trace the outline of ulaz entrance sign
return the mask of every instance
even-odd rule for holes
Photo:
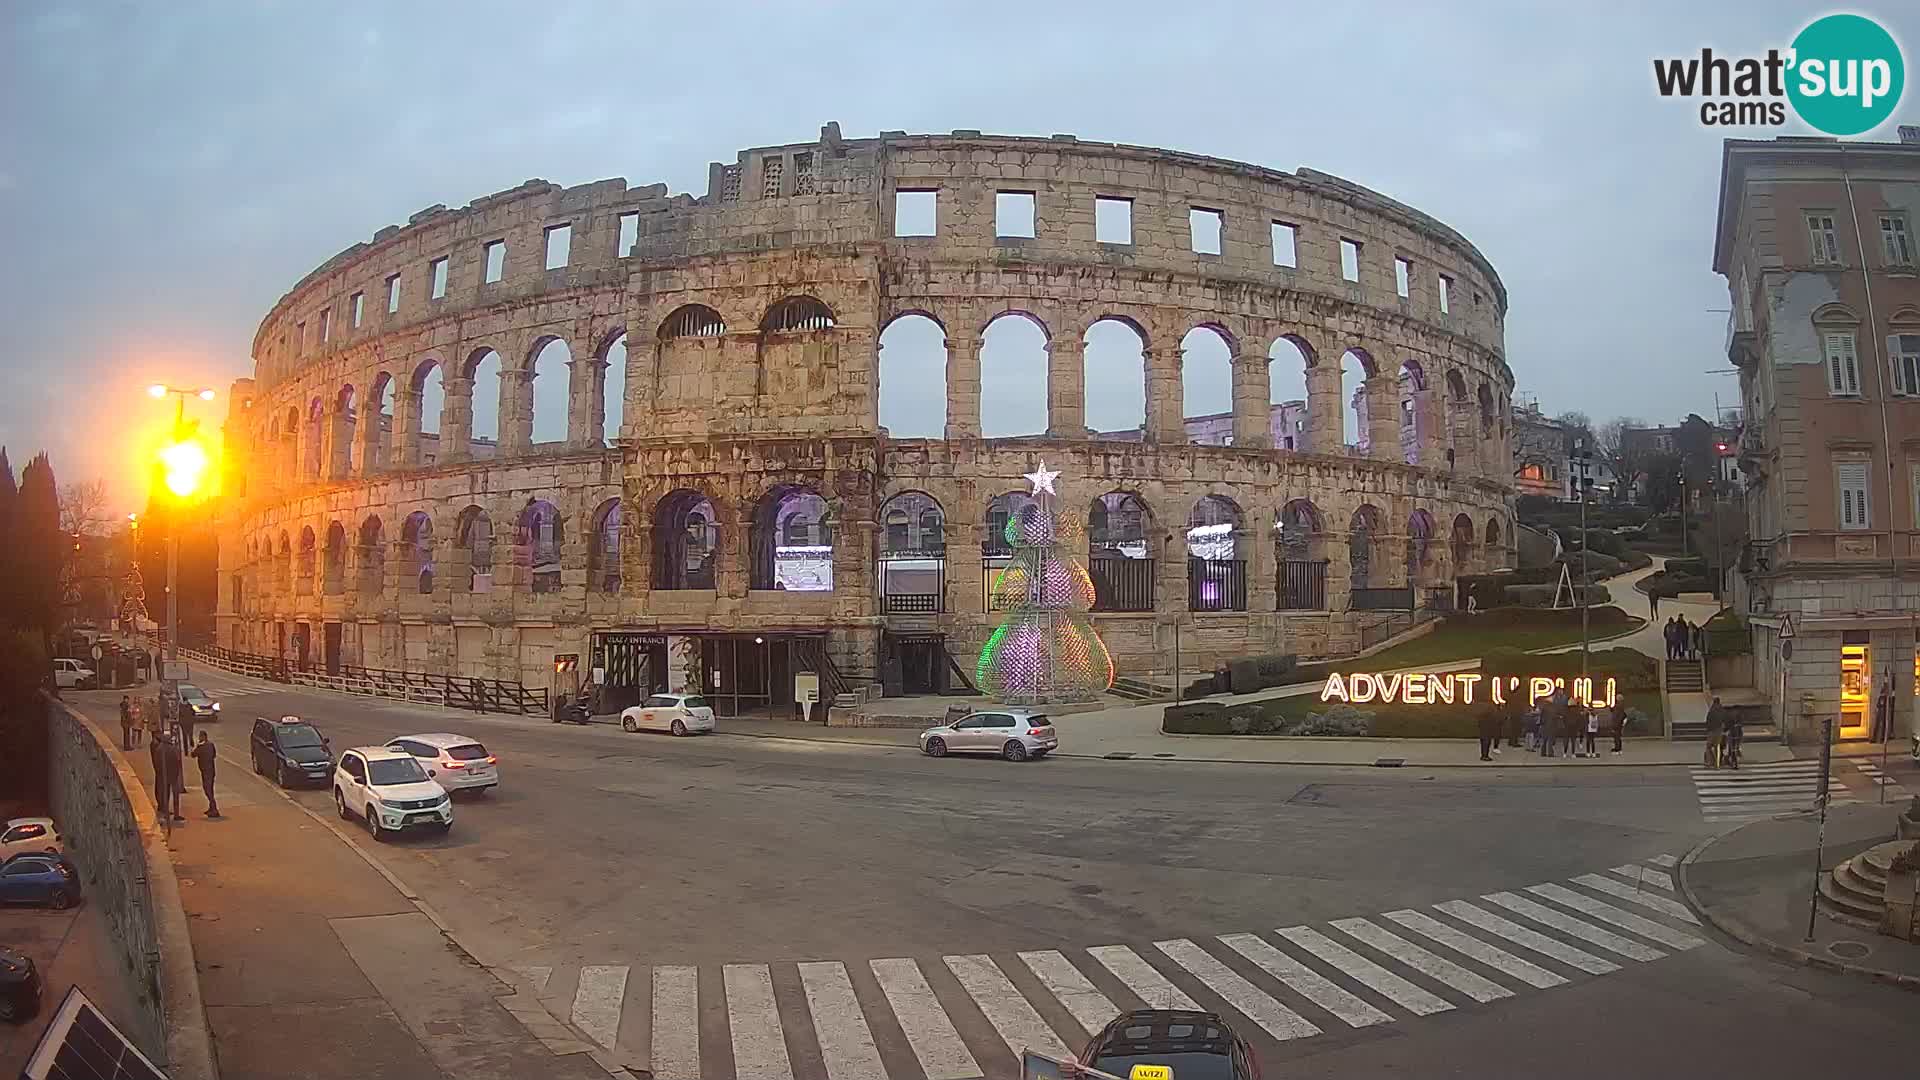
[[[1475,698],[1498,706],[1523,699],[1529,707],[1549,698],[1558,690],[1568,690],[1571,703],[1586,707],[1613,707],[1617,702],[1616,679],[1608,678],[1597,687],[1591,678],[1566,678],[1542,676],[1486,676],[1477,672],[1439,673],[1408,672],[1383,674],[1377,673],[1330,673],[1319,699],[1357,704],[1377,701],[1384,704],[1425,705],[1476,704]]]

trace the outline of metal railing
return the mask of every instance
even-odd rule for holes
[[[1155,559],[1094,555],[1090,561],[1090,574],[1095,596],[1092,610],[1096,612],[1150,612],[1154,610],[1156,563]]]
[[[1282,610],[1327,610],[1326,580],[1329,564],[1327,560],[1301,560],[1290,559],[1280,562],[1278,584],[1278,607]]]
[[[1396,612],[1369,624],[1363,624],[1360,628],[1360,645],[1362,649],[1369,648],[1424,623],[1441,617],[1441,613],[1430,609]]]
[[[944,551],[916,552],[902,550],[884,553],[878,561],[878,578],[881,590],[880,605],[882,614],[914,615],[937,614],[944,611],[944,596],[947,584]],[[911,581],[912,587],[896,591],[894,587],[895,573],[892,563],[912,563],[920,567],[921,581]],[[929,572],[933,577],[930,590],[923,578]],[[929,563],[933,564],[930,570],[925,567]]]
[[[286,658],[247,653],[216,646],[199,649],[182,649],[184,657],[232,672],[283,683],[420,703],[442,705],[478,712],[549,715],[550,697],[548,689],[528,687],[518,682],[342,665],[332,672],[299,667]]]
[[[1190,557],[1188,561],[1189,610],[1202,612],[1247,611],[1247,562],[1242,559],[1202,559]]]

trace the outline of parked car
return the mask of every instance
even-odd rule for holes
[[[462,791],[485,791],[498,785],[499,778],[497,757],[489,752],[484,745],[468,737],[445,732],[403,736],[390,740],[385,746],[412,755],[426,770],[428,776],[452,794]]]
[[[994,753],[1013,761],[1041,758],[1058,747],[1058,734],[1046,714],[1023,708],[976,711],[956,720],[923,731],[919,740],[923,753],[939,758],[951,752]]]
[[[215,701],[201,688],[196,685],[185,683],[178,683],[176,692],[184,715],[189,714],[195,723],[217,720],[222,706]]]
[[[34,962],[24,953],[7,946],[0,946],[0,1021],[15,1023],[23,1022],[33,1017],[39,1010],[42,992],[42,982]]]
[[[678,737],[697,732],[714,732],[715,723],[713,710],[702,696],[682,694],[659,694],[650,697],[640,704],[623,710],[621,714],[621,726],[626,731],[654,730],[669,731]]]
[[[344,750],[335,768],[333,786],[337,811],[342,819],[361,818],[376,841],[384,840],[388,833],[423,827],[447,832],[453,823],[453,807],[447,791],[428,775],[418,759],[408,753],[380,745]]]
[[[44,817],[23,817],[8,820],[0,831],[0,862],[23,852],[58,854],[63,851],[63,843],[52,819]]]
[[[1133,1077],[1135,1066],[1145,1066],[1146,1074],[1177,1080],[1259,1080],[1260,1072],[1254,1051],[1219,1014],[1198,1011],[1166,1009],[1142,1009],[1119,1014],[1088,1042],[1078,1063],[1117,1077]]]
[[[77,869],[61,854],[27,853],[14,856],[0,864],[0,904],[45,904],[59,911],[68,908],[81,897],[81,885]]]
[[[53,661],[56,686],[62,689],[93,689],[99,686],[97,673],[77,659],[65,658],[57,658]]]
[[[281,787],[290,787],[302,781],[324,785],[332,775],[330,744],[318,728],[297,716],[287,715],[276,721],[260,718],[254,722],[250,743],[252,766],[258,775],[271,775]]]

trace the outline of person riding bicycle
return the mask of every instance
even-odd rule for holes
[[[1725,722],[1724,747],[1722,758],[1724,766],[1733,769],[1738,769],[1742,743],[1744,719],[1740,711],[1730,708],[1725,710],[1726,716]]]

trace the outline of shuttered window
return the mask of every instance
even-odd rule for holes
[[[1920,396],[1920,334],[1889,335],[1886,339],[1892,377],[1892,388],[1895,395]]]
[[[1860,384],[1854,334],[1850,332],[1833,332],[1824,334],[1827,373],[1829,377],[1830,394],[1837,396],[1858,396]]]
[[[1837,264],[1841,261],[1835,221],[1831,215],[1821,214],[1809,214],[1806,219],[1808,223],[1812,261],[1817,264]]]
[[[1836,467],[1836,476],[1839,498],[1840,528],[1844,530],[1863,530],[1870,527],[1870,510],[1868,494],[1868,463],[1863,461],[1838,463]]]

